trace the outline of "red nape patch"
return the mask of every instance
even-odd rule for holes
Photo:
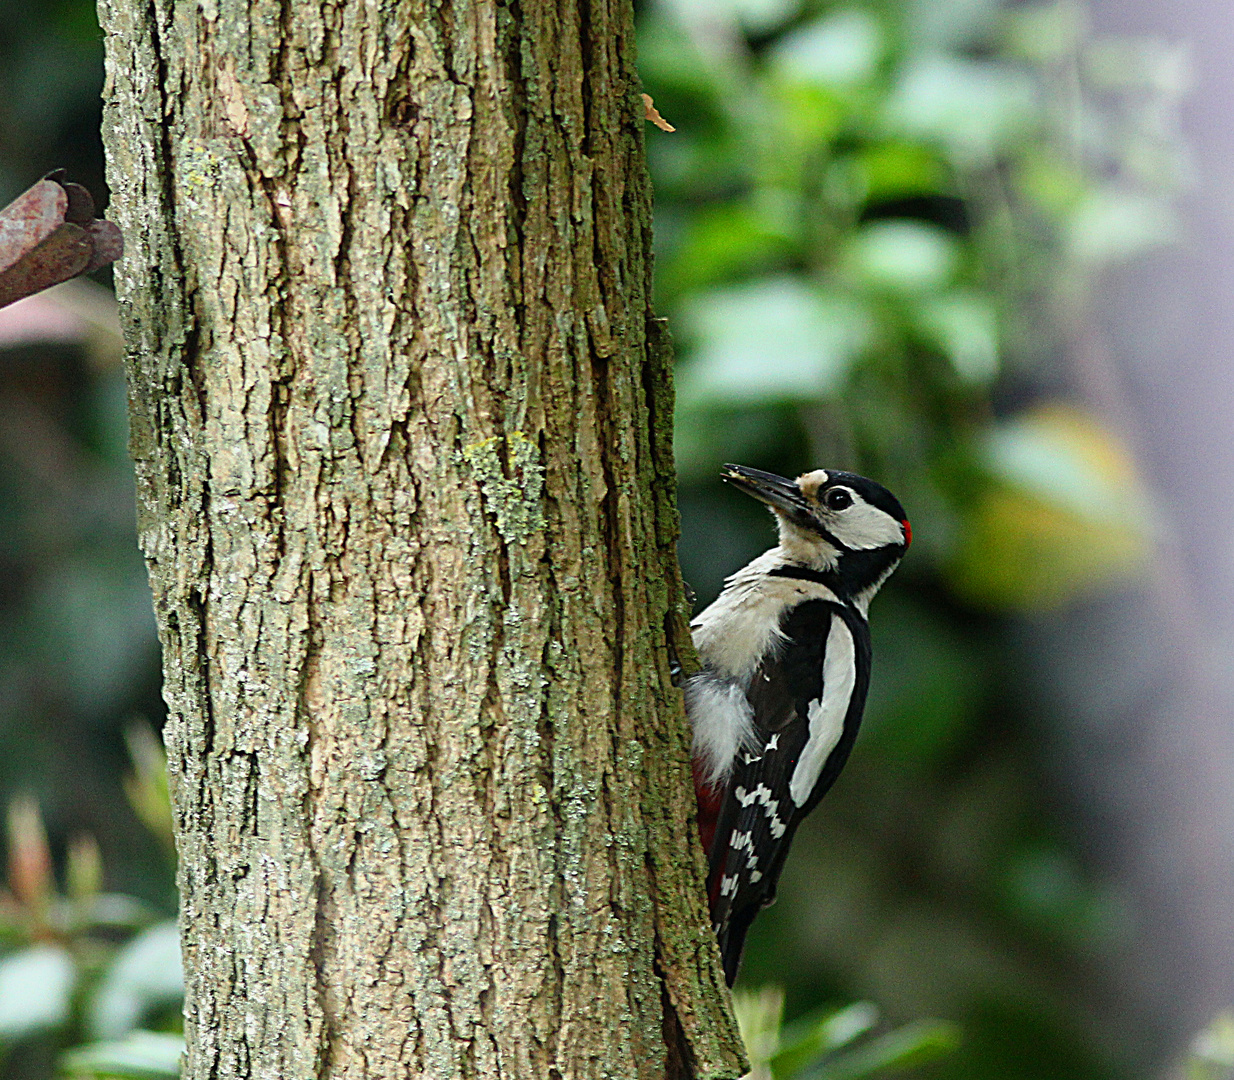
[[[910,524],[907,520],[903,520],[901,523],[904,529],[905,543],[906,548],[911,545],[912,539],[912,532]]]
[[[723,787],[707,785],[701,773],[699,761],[695,760],[691,763],[698,809],[699,830],[704,852],[709,855],[713,841],[724,796]]]

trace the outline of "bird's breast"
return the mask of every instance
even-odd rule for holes
[[[755,580],[743,581],[736,578],[691,624],[693,642],[704,664],[719,675],[746,683],[768,652],[778,648],[784,639],[780,624],[786,612],[807,599],[836,600],[830,590],[818,583],[762,575]]]

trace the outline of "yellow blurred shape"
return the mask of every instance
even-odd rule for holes
[[[779,1047],[779,1033],[783,1018],[785,994],[782,986],[766,985],[757,990],[735,989],[732,996],[733,1009],[752,1069],[741,1080],[771,1080],[772,1076],[769,1063]]]
[[[960,595],[983,606],[1029,610],[1052,609],[1110,587],[1140,567],[1149,552],[1150,524],[1146,501],[1131,456],[1118,439],[1090,415],[1072,406],[1054,404],[1031,410],[996,428],[987,441],[986,460],[989,482],[965,515],[962,539],[949,569],[950,582]]]

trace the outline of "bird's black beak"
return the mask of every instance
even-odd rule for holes
[[[773,508],[793,518],[810,515],[810,509],[796,482],[772,473],[733,464],[726,464],[723,478],[739,489]]]

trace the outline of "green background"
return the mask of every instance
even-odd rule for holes
[[[1101,32],[1078,4],[1000,6],[985,0],[825,3],[796,0],[666,0],[640,6],[640,74],[674,133],[646,129],[657,202],[657,302],[677,341],[683,569],[703,605],[731,572],[774,541],[767,513],[717,480],[726,460],[791,474],[822,466],[872,474],[898,494],[913,521],[914,547],[871,611],[876,670],[866,721],[850,766],[798,838],[776,904],[754,925],[740,986],[781,986],[788,1020],[864,1000],[873,1006],[848,1049],[927,1017],[954,1023],[960,1042],[918,1070],[938,1078],[1134,1077],[1180,1067],[1188,1042],[1225,1005],[1222,921],[1207,914],[1228,891],[1231,851],[1206,837],[1229,813],[1228,799],[1205,816],[1203,769],[1226,762],[1227,698],[1193,702],[1224,666],[1220,641],[1200,625],[1180,580],[1202,593],[1208,581],[1169,500],[1137,416],[1154,413],[1151,388],[1126,377],[1135,350],[1116,307],[1135,311],[1134,272],[1193,244],[1188,206],[1207,179],[1182,131],[1195,84],[1186,46],[1160,35]],[[10,805],[9,884],[0,901],[0,1045],[5,1076],[51,1076],[64,1049],[138,1028],[176,1030],[172,865],[156,751],[143,734],[161,723],[154,624],[135,538],[119,349],[101,296],[84,291],[63,301],[76,320],[35,319],[45,340],[0,335],[0,801]],[[88,2],[0,3],[0,203],[55,166],[103,193],[98,125],[102,43]],[[822,1053],[780,1060],[776,1075],[864,1075],[879,1062]],[[1225,1075],[1219,1026],[1198,1075]]]

